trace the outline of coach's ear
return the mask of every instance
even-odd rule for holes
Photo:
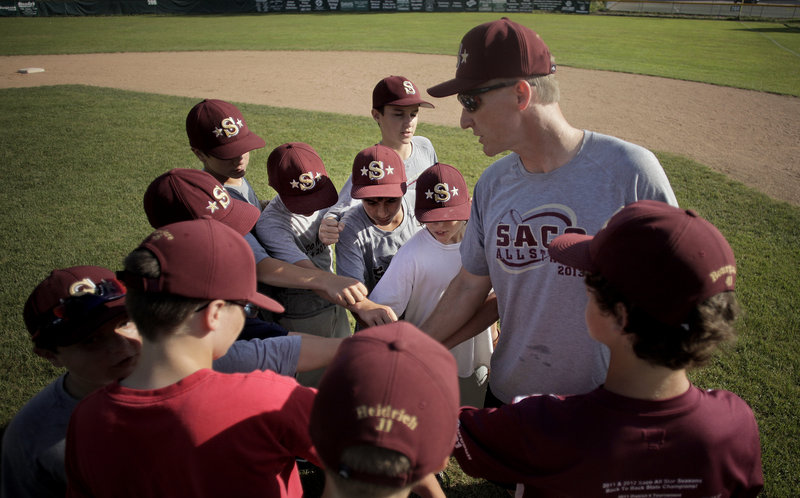
[[[532,104],[537,102],[538,98],[538,94],[528,81],[520,79],[514,87],[515,94],[517,98],[518,109],[523,110],[527,108]]]

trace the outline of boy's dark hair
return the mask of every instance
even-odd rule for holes
[[[734,293],[729,291],[718,293],[699,304],[690,312],[686,323],[679,325],[668,325],[656,319],[642,308],[628,300],[619,290],[600,274],[587,272],[585,282],[595,297],[599,308],[602,312],[616,316],[616,304],[621,303],[628,313],[628,322],[624,332],[634,335],[633,350],[637,356],[655,365],[676,369],[700,367],[708,363],[720,344],[733,340],[736,336],[734,324],[741,311]]]
[[[190,298],[167,293],[146,292],[129,286],[126,298],[129,316],[133,320],[142,336],[151,341],[157,340],[160,336],[168,333],[183,322],[203,304],[209,301],[205,299]],[[157,279],[161,277],[161,269],[160,264],[154,253],[147,249],[140,248],[131,252],[124,260],[124,267],[127,274],[148,279]]]
[[[394,477],[403,476],[409,473],[411,468],[411,461],[404,455],[395,451],[371,445],[359,445],[346,448],[342,453],[341,462],[342,466],[357,471],[381,476]],[[348,479],[334,472],[328,472],[328,478],[332,479],[340,495],[355,498],[379,498],[397,493],[401,488],[376,484],[355,479]],[[410,483],[407,487],[412,487],[414,483]]]

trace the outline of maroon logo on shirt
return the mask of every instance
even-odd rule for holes
[[[551,204],[539,207],[522,214],[513,209],[504,215],[496,225],[495,234],[496,259],[506,272],[515,273],[541,266],[549,261],[547,248],[554,238],[565,233],[575,233],[586,234],[586,230],[578,226],[575,214],[572,210],[562,205]]]

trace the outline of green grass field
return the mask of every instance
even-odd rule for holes
[[[140,203],[149,181],[169,168],[198,166],[186,142],[183,119],[195,100],[81,86],[0,90],[0,156],[3,166],[2,196],[6,212],[0,221],[3,251],[0,257],[0,424],[2,428],[25,401],[59,373],[33,354],[21,318],[22,304],[33,287],[53,268],[90,263],[118,269],[123,257],[150,232]],[[753,406],[761,431],[766,487],[764,497],[788,497],[800,495],[800,421],[800,311],[800,208],[778,202],[683,157],[657,151],[682,207],[693,208],[718,226],[732,244],[738,260],[738,294],[746,311],[738,343],[691,379],[700,387],[730,389]],[[464,31],[496,14],[395,14],[391,15],[279,15],[269,16],[0,19],[0,50],[3,54],[218,49],[222,38],[226,49],[300,49],[385,50],[453,54]],[[562,64],[690,79],[797,96],[800,91],[800,60],[762,35],[766,34],[796,53],[800,51],[800,38],[778,24],[688,20],[527,14],[512,17],[540,31]],[[356,152],[375,140],[377,132],[370,118],[305,112],[239,103],[251,126],[272,145],[288,141],[308,141],[318,150],[338,187],[343,183]],[[468,131],[422,123],[417,132],[432,139],[442,160],[460,167],[471,187],[489,160]],[[273,197],[266,175],[267,149],[253,152],[248,177],[262,197]],[[494,489],[460,475],[456,467],[449,496],[494,496]]]

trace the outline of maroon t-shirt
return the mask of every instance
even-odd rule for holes
[[[462,408],[457,442],[454,453],[466,474],[501,482],[522,483],[525,496],[639,497],[650,496],[700,497],[756,496],[763,487],[760,444],[757,424],[750,408],[743,400],[731,392],[719,390],[704,391],[692,386],[684,395],[661,401],[645,401],[620,396],[600,388],[584,395],[566,396],[540,395],[528,397],[514,404],[492,409]]]

